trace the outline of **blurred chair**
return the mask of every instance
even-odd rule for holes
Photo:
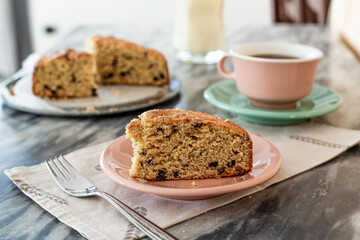
[[[326,24],[328,10],[330,4],[330,0],[273,0],[274,22],[277,23],[314,23],[324,25]]]
[[[360,0],[332,0],[329,13],[329,24],[330,32],[333,37],[338,38],[352,51],[360,62]]]

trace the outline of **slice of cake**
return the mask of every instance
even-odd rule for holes
[[[120,84],[143,85],[152,85],[161,86],[169,83],[169,76],[166,59],[162,54],[155,50],[134,44],[130,42],[112,37],[94,36],[88,40],[85,47],[88,52],[94,54],[96,65],[97,79],[100,83],[107,84]]]
[[[167,110],[153,110],[145,112],[138,117],[141,119],[133,119],[126,127],[126,133],[128,138],[132,141],[134,150],[134,155],[130,172],[131,177],[141,178],[151,180],[189,179],[216,178],[244,174],[252,170],[252,142],[248,133],[238,125],[228,120],[223,120],[217,117],[200,112],[169,109]]]
[[[32,87],[34,95],[51,98],[62,98],[83,97],[87,97],[96,95],[96,90],[97,86],[95,82],[95,75],[93,69],[94,62],[91,54],[84,52],[80,52],[70,49],[62,50],[46,55],[39,60],[34,68],[33,77],[33,87]]]

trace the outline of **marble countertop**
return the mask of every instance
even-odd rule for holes
[[[360,146],[357,145],[329,162],[264,190],[176,225],[167,230],[181,239],[280,239],[360,239]],[[0,113],[0,239],[84,239],[81,235],[56,219],[23,194],[5,175],[2,171],[17,166],[28,166],[38,164],[53,156],[67,153],[80,148],[111,140],[123,134],[125,125],[145,109],[107,116],[91,117],[52,117],[35,115],[14,110],[2,103]],[[309,44],[322,50],[325,55],[319,65],[316,82],[337,91],[343,99],[343,106],[336,112],[310,120],[351,129],[360,129],[360,64],[352,54],[344,45],[330,39],[326,28],[311,25],[303,26],[278,25],[261,28],[246,28],[227,30],[227,46],[252,41],[282,41]],[[156,108],[173,108],[197,110],[232,119],[235,115],[217,108],[207,103],[203,97],[203,92],[210,84],[223,80],[214,65],[195,65],[182,63],[175,60],[171,47],[172,28],[143,29],[115,26],[91,26],[77,28],[60,41],[54,48],[70,47],[82,50],[84,40],[95,34],[114,35],[160,50],[168,58],[171,74],[177,77],[182,83],[181,94],[173,99],[156,106]]]

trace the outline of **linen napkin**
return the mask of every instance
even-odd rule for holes
[[[203,200],[178,200],[132,190],[115,183],[104,174],[99,167],[99,161],[100,155],[108,143],[87,147],[65,155],[67,159],[100,189],[109,193],[116,197],[163,228],[173,225],[261,190],[273,184],[284,180],[326,162],[360,142],[360,131],[343,129],[315,123],[306,123],[292,126],[280,127],[260,126],[237,119],[230,119],[242,126],[247,130],[268,140],[278,148],[283,157],[283,164],[278,174],[263,184],[241,191]],[[5,171],[6,175],[20,188],[22,192],[31,198],[42,207],[63,222],[76,230],[88,239],[136,239],[144,235],[131,224],[111,205],[103,199],[95,197],[89,198],[77,198],[69,196],[60,190],[54,181],[43,163],[32,167],[17,167]]]

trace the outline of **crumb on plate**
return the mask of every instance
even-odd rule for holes
[[[89,106],[86,108],[86,112],[94,112],[96,110],[95,107],[91,106]]]
[[[192,181],[191,184],[191,186],[198,186],[198,184],[194,181]]]

